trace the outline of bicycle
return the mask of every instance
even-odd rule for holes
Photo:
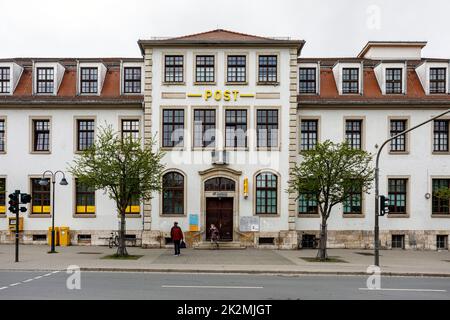
[[[118,247],[119,245],[119,237],[117,232],[111,232],[111,235],[109,239],[109,243],[108,244],[109,248]]]

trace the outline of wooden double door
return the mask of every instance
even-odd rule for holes
[[[206,197],[206,239],[209,240],[211,239],[211,234],[209,230],[212,223],[219,229],[220,241],[233,241],[233,197],[219,197],[215,198],[211,197]]]

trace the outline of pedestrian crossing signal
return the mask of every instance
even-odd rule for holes
[[[384,215],[389,213],[389,198],[385,196],[381,195],[379,199],[380,203],[380,210],[379,214],[380,216],[384,216]]]

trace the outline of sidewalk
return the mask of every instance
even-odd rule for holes
[[[83,246],[57,247],[58,254],[47,254],[49,246],[27,245],[20,245],[20,263],[14,263],[14,245],[0,245],[0,270],[25,270],[29,271],[44,270],[64,270],[70,265],[76,265],[86,271],[160,272],[247,273],[299,275],[304,274],[334,274],[351,275],[366,274],[367,267],[373,264],[373,251],[353,249],[330,249],[328,255],[334,257],[338,257],[346,262],[334,263],[308,262],[301,258],[316,256],[317,250],[265,250],[259,249],[231,250],[204,250],[184,249],[181,256],[175,258],[171,249],[155,249],[127,248],[130,254],[143,256],[137,260],[120,260],[100,259],[106,255],[115,254],[115,249],[99,246]],[[387,250],[382,250],[380,260],[382,274],[387,275],[435,276],[450,277],[450,252]]]

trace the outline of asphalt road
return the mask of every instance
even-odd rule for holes
[[[186,300],[207,299],[217,300],[240,299],[268,300],[273,299],[379,299],[429,299],[433,300],[444,299],[450,299],[450,278],[381,277],[381,290],[367,290],[366,285],[367,278],[362,276],[287,276],[263,275],[207,274],[128,273],[122,272],[80,272],[80,289],[67,289],[67,280],[71,275],[65,271],[57,272],[36,272],[0,271],[0,300],[12,299],[166,299]],[[71,281],[72,287],[77,282]]]

